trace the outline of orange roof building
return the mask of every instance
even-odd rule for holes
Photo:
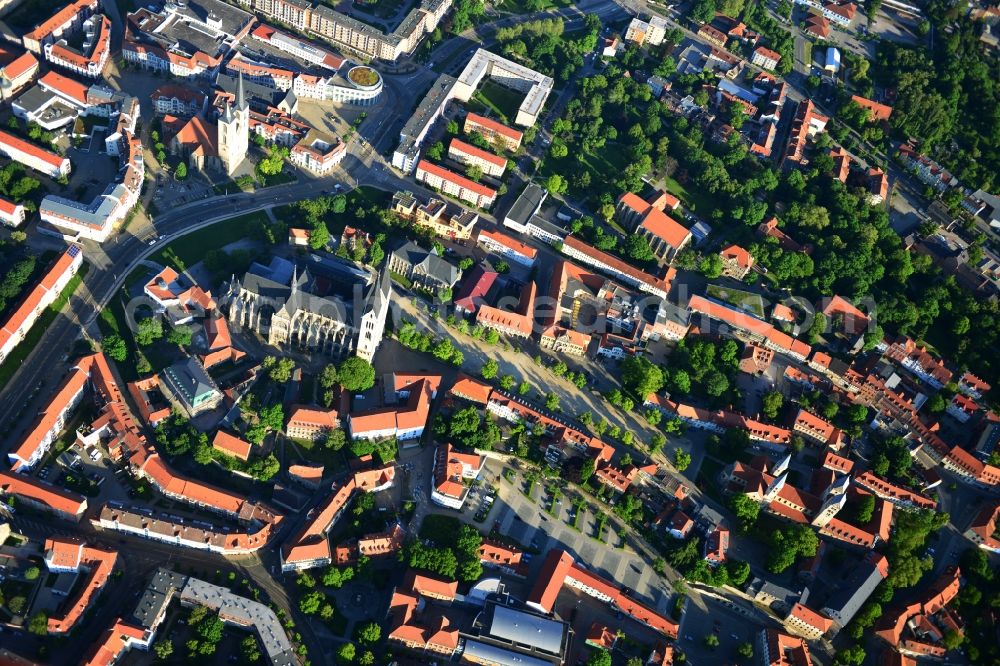
[[[476,182],[459,174],[425,160],[420,160],[417,165],[415,173],[416,180],[442,192],[454,196],[463,201],[478,208],[489,209],[493,204],[497,195],[497,191],[485,185]]]
[[[12,160],[46,175],[54,179],[69,175],[71,168],[71,164],[68,158],[37,146],[5,131],[0,130],[0,153]]]
[[[76,521],[80,520],[87,508],[87,501],[85,497],[27,476],[10,472],[0,472],[0,494],[5,497],[13,497],[17,500],[42,511],[50,512],[61,518]]]
[[[792,634],[803,637],[809,640],[819,640],[832,626],[834,621],[800,603],[796,603],[784,621],[785,628]]]
[[[352,414],[348,416],[348,425],[352,440],[365,439],[374,440],[394,437],[400,441],[417,439],[422,436],[436,391],[441,379],[440,375],[413,375],[405,384],[395,387],[396,395],[406,393],[405,401],[398,405]]]
[[[694,295],[689,300],[689,309],[737,328],[743,331],[753,338],[761,342],[766,347],[804,361],[811,353],[812,349],[809,345],[793,338],[779,330],[772,325],[757,318],[743,311],[711,301],[699,295]]]
[[[664,212],[664,210],[649,203],[634,193],[625,193],[619,199],[616,212],[624,226],[634,228],[636,232],[646,237],[650,244],[654,254],[662,261],[669,261],[692,239],[689,231]]]
[[[576,564],[572,555],[561,549],[554,549],[549,551],[543,563],[532,589],[527,598],[527,606],[544,613],[551,613],[559,591],[564,584],[578,589],[589,595],[614,606],[623,613],[659,632],[671,638],[677,638],[678,625],[671,619],[661,614],[628,595],[617,585]]]
[[[763,666],[813,666],[807,642],[801,638],[793,636],[780,632],[775,629],[762,629],[758,645],[762,648],[760,658]]]
[[[87,546],[75,540],[60,538],[48,538],[45,543],[45,561],[50,570],[56,572],[79,571],[82,567],[87,573],[85,581],[77,594],[73,597],[55,614],[48,618],[48,633],[52,635],[65,634],[72,630],[109,580],[117,560],[117,554],[112,551]]]
[[[517,307],[514,311],[505,310],[484,304],[479,307],[476,314],[476,323],[484,327],[496,330],[502,334],[512,337],[525,338],[530,337],[534,329],[535,323],[534,317],[537,286],[531,279],[522,291]]]
[[[532,266],[537,255],[537,250],[500,231],[482,229],[479,233],[477,242],[482,245],[488,250],[525,266]]]
[[[597,249],[570,235],[563,240],[562,252],[568,256],[604,272],[621,281],[642,291],[664,298],[668,296],[676,270],[672,267],[665,269],[658,275],[654,275],[641,270],[614,256]]]
[[[1000,553],[1000,507],[1000,503],[994,502],[985,505],[972,521],[964,535],[980,548],[993,553]]]
[[[511,152],[517,151],[523,138],[523,133],[489,118],[470,112],[466,117],[463,130],[466,136],[478,131],[486,140]]]
[[[469,489],[465,484],[466,480],[470,481],[478,478],[485,464],[485,457],[475,454],[464,453],[454,450],[451,444],[439,445],[436,452],[433,470],[433,486],[431,496],[432,502],[449,508],[460,509],[464,504]]]
[[[879,122],[888,120],[891,116],[893,110],[891,106],[885,105],[857,95],[852,95],[851,100],[869,112],[869,116],[870,120]]]
[[[332,561],[332,551],[327,535],[332,527],[342,514],[355,490],[353,478],[341,485],[333,487],[331,493],[321,505],[310,511],[306,522],[298,532],[284,544],[281,550],[282,571],[288,572],[329,565]]]
[[[224,431],[219,429],[216,433],[212,443],[212,448],[219,452],[229,456],[234,457],[244,462],[248,461],[254,445],[249,442]]]
[[[754,264],[754,260],[748,251],[737,245],[729,245],[721,250],[719,254],[723,262],[723,275],[738,280],[742,280],[752,268]]]
[[[449,392],[450,395],[481,405],[486,405],[493,390],[491,386],[481,381],[463,373],[459,373],[458,377]]]

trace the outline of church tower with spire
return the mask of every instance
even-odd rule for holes
[[[249,151],[249,105],[245,98],[243,76],[240,72],[236,97],[233,104],[228,104],[218,122],[218,152],[223,168],[228,175],[232,176]]]

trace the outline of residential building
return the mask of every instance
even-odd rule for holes
[[[512,153],[517,151],[523,138],[523,133],[484,116],[471,112],[467,114],[463,128],[463,132],[467,135],[478,133],[495,146]]]
[[[813,664],[807,642],[801,638],[788,635],[771,628],[760,630],[755,647],[755,651],[759,656],[759,663],[763,666],[813,666]]]
[[[419,439],[424,432],[432,401],[436,396],[441,377],[436,375],[395,376],[394,391],[388,392],[394,402],[386,407],[351,414],[348,419],[348,429],[353,440],[361,439],[376,440],[393,437],[400,441]]]
[[[556,353],[563,353],[576,356],[582,356],[587,352],[592,336],[559,326],[554,325],[541,330],[539,344],[541,348],[550,350]]]
[[[705,544],[705,559],[711,566],[715,566],[725,563],[727,558],[727,552],[729,547],[730,533],[729,529],[723,525],[717,525],[709,534]]]
[[[772,325],[757,318],[744,311],[715,302],[695,294],[689,300],[688,306],[691,311],[699,313],[742,331],[765,347],[803,361],[812,353],[812,347],[782,332]]]
[[[950,630],[964,633],[962,621],[948,606],[959,592],[961,573],[957,566],[949,566],[937,581],[930,585],[917,600],[905,606],[886,609],[875,624],[874,634],[904,655],[915,657],[943,658],[947,651],[943,645],[943,633]]]
[[[871,121],[880,122],[889,120],[892,113],[892,107],[857,95],[852,95],[852,101],[869,112],[868,116]]]
[[[807,99],[800,102],[795,114],[783,157],[782,162],[803,166],[808,163],[804,156],[805,149],[809,140],[814,138],[819,133],[824,131],[829,118],[817,112],[812,100]]]
[[[202,114],[206,109],[207,98],[205,94],[184,86],[171,83],[167,83],[158,87],[150,96],[153,103],[154,112],[159,115],[170,115],[176,117],[188,117]]]
[[[472,453],[463,453],[457,451],[449,444],[439,445],[436,452],[433,470],[433,481],[431,498],[434,503],[450,508],[461,510],[468,495],[469,489],[465,482],[479,478],[485,464],[485,457]]]
[[[476,265],[471,270],[458,292],[452,296],[457,314],[468,314],[475,315],[479,307],[488,303],[487,298],[499,274],[491,270],[487,270],[480,265]]]
[[[0,222],[10,227],[16,228],[25,222],[25,209],[23,204],[15,203],[5,198],[0,197]]]
[[[668,25],[665,18],[659,16],[653,15],[648,20],[644,20],[637,17],[633,18],[627,27],[624,39],[626,41],[633,42],[639,45],[649,44],[653,46],[657,46],[663,43]]]
[[[866,471],[853,477],[854,483],[881,498],[907,510],[928,509],[936,508],[937,502],[916,492],[890,482],[876,475],[870,471]]]
[[[966,423],[972,418],[977,415],[979,408],[978,404],[972,399],[960,393],[954,395],[946,410],[947,413],[961,423]]]
[[[46,60],[50,63],[89,78],[100,78],[107,64],[111,48],[111,20],[105,15],[94,15],[86,19],[82,24],[83,40],[79,48],[70,45],[65,38],[56,42],[44,44],[43,52]]]
[[[857,7],[854,3],[844,0],[795,0],[795,3],[807,6],[822,12],[823,16],[843,28],[848,28],[856,15]]]
[[[250,554],[267,545],[275,535],[280,522],[258,521],[241,528],[218,527],[201,520],[195,521],[185,520],[166,513],[154,513],[145,508],[128,508],[108,503],[102,507],[98,517],[91,521],[95,528],[123,533],[180,547],[213,552],[227,556]]]
[[[309,133],[291,148],[289,158],[291,162],[316,175],[327,175],[343,160],[347,153],[346,145],[338,138],[322,133],[312,128]]]
[[[497,191],[454,172],[421,159],[416,168],[415,177],[417,181],[457,198],[479,208],[488,209],[493,205],[497,195]]]
[[[575,562],[573,557],[568,552],[558,549],[548,551],[535,583],[526,600],[528,607],[547,614],[552,612],[559,592],[563,585],[568,585],[612,606],[618,611],[670,638],[677,638],[678,625],[673,620],[630,596],[625,594],[622,588]]]
[[[315,441],[324,437],[331,431],[341,426],[341,415],[345,413],[349,402],[349,396],[345,391],[340,391],[340,404],[338,408],[328,409],[320,409],[298,405],[292,406],[285,429],[286,434],[289,438]]]
[[[190,323],[196,317],[201,318],[210,315],[216,308],[216,304],[210,293],[203,290],[196,284],[191,284],[186,276],[182,278],[173,267],[166,266],[143,286],[143,293],[150,298],[155,305],[156,312],[168,314],[171,325],[179,325]]]
[[[770,367],[774,357],[774,351],[765,347],[752,343],[746,343],[739,365],[740,371],[750,374],[763,374]]]
[[[1000,468],[981,461],[976,458],[965,450],[958,446],[954,446],[941,461],[945,468],[959,476],[960,480],[989,491],[996,492],[1000,491]]]
[[[442,199],[432,198],[422,205],[410,191],[398,191],[393,196],[392,209],[400,218],[410,221],[416,226],[430,230],[434,235],[455,240],[465,240],[470,238],[479,218],[478,214],[463,208],[452,208]]]
[[[39,64],[35,55],[29,52],[20,53],[6,46],[0,46],[0,100],[9,100],[15,96],[35,79],[39,69]]]
[[[482,229],[478,234],[477,241],[487,250],[524,266],[532,267],[539,251],[534,248],[515,239],[509,235],[502,232]]]
[[[76,0],[55,12],[22,37],[22,41],[26,49],[36,55],[41,55],[45,46],[55,43],[76,30],[91,16],[99,10],[100,4],[97,0]]]
[[[980,548],[993,553],[1000,553],[1000,506],[999,502],[987,502],[969,525],[968,529],[964,532],[964,536],[970,540]]]
[[[79,522],[87,508],[87,501],[85,497],[26,475],[8,471],[0,471],[0,497],[11,498],[36,510],[52,514],[61,519]]]
[[[784,621],[784,626],[789,633],[811,640],[817,640],[827,633],[833,625],[833,621],[801,603],[796,603]]]
[[[223,430],[216,431],[211,448],[223,454],[245,462],[249,460],[253,447],[251,443],[241,438],[228,433]]]
[[[254,262],[242,278],[229,285],[229,321],[261,335],[272,345],[303,348],[335,358],[342,358],[353,354],[370,361],[382,340],[391,290],[388,269],[377,271],[325,253],[309,254],[301,272],[296,264],[276,257],[266,266]]]
[[[344,484],[332,487],[331,492],[323,502],[309,513],[307,521],[298,532],[286,541],[281,550],[282,571],[287,572],[329,565],[333,561],[331,547],[327,535],[342,514],[356,489],[353,478],[349,478]]]
[[[425,250],[412,241],[408,242],[390,254],[387,261],[388,270],[404,277],[411,281],[415,286],[435,292],[442,289],[451,289],[458,281],[461,275],[461,270],[457,267],[438,255],[435,250]]]
[[[719,254],[723,263],[723,268],[722,275],[728,277],[738,280],[744,279],[754,265],[754,260],[748,251],[737,245],[729,245],[721,250]]]
[[[484,150],[453,137],[449,143],[448,156],[467,167],[474,166],[480,168],[483,174],[496,178],[502,178],[507,166],[507,159]]]
[[[665,213],[663,209],[652,205],[633,193],[625,193],[619,198],[616,213],[623,225],[634,228],[635,232],[647,238],[654,253],[660,261],[669,262],[692,239],[689,231]]]
[[[513,337],[526,338],[532,335],[535,325],[535,303],[537,292],[537,287],[534,281],[529,281],[528,285],[524,287],[516,304],[504,302],[509,299],[504,299],[495,306],[483,304],[478,309],[476,315],[476,322],[483,327],[496,330],[501,334]]]
[[[82,265],[83,257],[82,249],[76,245],[71,245],[46,272],[40,281],[34,286],[0,326],[0,362],[7,358],[17,345],[23,341],[39,317],[59,296]]]
[[[842,431],[820,417],[800,407],[793,421],[793,431],[803,436],[806,441],[817,446],[826,446],[835,451],[840,449],[844,445],[846,437]]]
[[[37,171],[54,179],[69,175],[71,169],[70,160],[51,151],[41,148],[7,132],[0,130],[0,153],[12,160]]]
[[[659,276],[648,273],[637,268],[614,256],[599,250],[587,244],[572,236],[568,236],[563,241],[562,252],[568,256],[588,265],[596,268],[629,285],[636,287],[641,291],[666,299],[676,270],[672,268],[665,269]]]
[[[117,552],[86,545],[78,540],[61,537],[47,538],[44,545],[44,560],[48,569],[53,573],[82,572],[82,584],[67,603],[61,605],[59,611],[47,617],[47,630],[49,635],[63,635],[73,630],[86,611],[90,609],[111,576],[117,561]]]
[[[781,55],[774,51],[763,46],[759,46],[754,51],[751,60],[753,64],[770,71],[774,71],[781,59]]]

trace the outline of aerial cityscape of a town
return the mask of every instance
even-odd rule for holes
[[[982,0],[0,0],[0,666],[351,666],[475,664],[494,666],[1000,666],[1000,3]]]

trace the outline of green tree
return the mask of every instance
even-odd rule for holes
[[[741,493],[736,493],[730,498],[729,505],[746,530],[755,523],[759,515],[760,505],[755,501],[746,495]]]
[[[331,363],[326,365],[325,365],[318,379],[320,386],[325,389],[330,389],[337,384],[338,378],[338,374],[336,366]]]
[[[737,654],[742,657],[747,659],[751,659],[754,655],[754,651],[752,643],[741,643],[737,648]]]
[[[256,663],[260,662],[262,657],[257,639],[254,635],[248,635],[240,642],[240,651],[245,660],[250,663]]]
[[[709,633],[704,637],[703,642],[705,646],[710,648],[714,650],[719,644],[719,640],[717,636],[713,633]]]
[[[783,404],[783,395],[777,391],[771,391],[764,395],[762,399],[762,413],[769,419],[776,419]]]
[[[118,362],[123,362],[127,358],[128,350],[127,345],[122,337],[116,334],[110,334],[103,339],[101,343],[102,351],[109,357]]]
[[[354,393],[359,393],[367,390],[374,385],[375,377],[374,367],[368,362],[355,355],[345,360],[338,369],[338,381],[345,390]]]
[[[314,591],[304,595],[299,602],[299,609],[303,614],[310,615],[314,614],[318,611],[325,600],[325,595],[319,591]]]
[[[135,337],[137,343],[142,346],[148,346],[163,337],[162,321],[159,317],[155,316],[139,320],[137,330]]]
[[[554,393],[547,393],[545,400],[545,404],[546,408],[550,411],[555,411],[559,410],[559,405],[560,401],[558,395]]]
[[[489,380],[496,377],[499,369],[499,363],[494,359],[489,359],[484,365],[481,371],[481,376],[485,379]]]
[[[656,393],[662,388],[664,381],[662,370],[645,357],[637,355],[628,357],[622,364],[621,371],[621,378],[624,386],[642,399],[652,393]]]
[[[174,173],[174,177],[178,180],[183,180],[188,176],[187,170],[187,166],[185,162],[181,161],[175,169]]]
[[[172,326],[170,333],[166,336],[169,343],[182,347],[186,347],[190,345],[194,333],[190,327],[182,325]]]
[[[159,660],[166,660],[173,654],[174,650],[173,642],[168,639],[164,639],[154,643],[153,650]]]
[[[338,661],[342,664],[348,664],[354,661],[356,653],[356,646],[352,643],[349,642],[342,645],[337,652]]]
[[[690,454],[679,448],[674,450],[674,458],[673,462],[674,466],[679,472],[683,472],[687,469],[693,459]]]
[[[25,570],[24,576],[25,580],[30,581],[34,581],[39,577],[40,573],[40,568],[36,566],[30,566]]]
[[[381,629],[378,623],[371,622],[363,626],[358,630],[357,635],[358,640],[363,644],[368,645],[372,645],[378,642],[381,637]]]
[[[595,649],[586,661],[586,666],[611,666],[612,660],[610,653],[604,649]]]

